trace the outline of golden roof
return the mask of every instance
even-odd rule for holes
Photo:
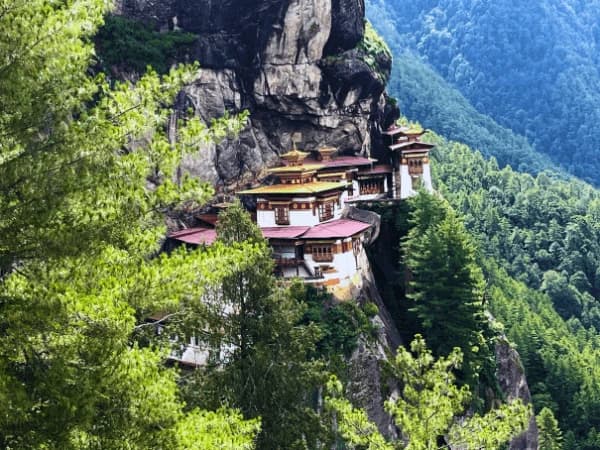
[[[323,146],[325,147],[321,147],[316,151],[322,156],[330,156],[338,151],[336,147],[327,146]]]
[[[239,194],[250,194],[254,195],[267,194],[315,194],[336,189],[345,189],[347,185],[345,182],[310,182],[312,183],[296,184],[278,184],[267,186],[262,186],[257,188],[236,192]]]
[[[291,166],[284,166],[268,169],[268,172],[273,173],[292,173],[299,172],[301,173],[318,170],[324,167],[322,164],[305,164],[307,165]]]
[[[296,149],[295,149],[279,156],[286,161],[291,164],[296,163],[296,164],[300,163],[310,154]]]

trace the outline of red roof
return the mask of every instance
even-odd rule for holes
[[[304,164],[319,164],[323,166],[323,168],[348,167],[355,167],[369,165],[373,164],[375,160],[359,156],[338,156],[331,159],[332,160],[319,161],[312,158],[304,160]]]
[[[319,239],[342,238],[353,236],[368,229],[370,225],[366,223],[348,219],[339,219],[317,225],[309,229],[306,233],[301,236],[302,239]]]
[[[215,226],[218,221],[218,215],[216,214],[212,214],[204,213],[206,214],[201,214],[197,215],[197,218],[211,225]]]
[[[368,175],[383,174],[392,173],[392,167],[388,165],[376,165],[371,168],[359,171],[357,175]]]
[[[281,227],[269,227],[261,228],[264,237],[268,239],[292,239],[297,238],[304,234],[310,227],[306,226],[285,226]]]
[[[403,151],[412,150],[428,150],[436,146],[435,145],[418,141],[413,141],[407,142],[397,143],[388,147],[392,150],[402,149]]]
[[[213,243],[216,239],[217,235],[215,229],[202,228],[190,228],[174,232],[169,234],[168,237],[176,240],[190,244],[195,244],[197,245],[202,244],[209,245]]]
[[[356,156],[340,156],[328,161],[321,162],[327,167],[346,167],[359,166],[370,165],[375,161],[368,158]]]

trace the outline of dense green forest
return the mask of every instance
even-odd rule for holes
[[[477,111],[473,105],[454,87],[418,56],[416,52],[406,47],[406,40],[395,27],[393,19],[394,15],[383,2],[367,1],[367,10],[370,20],[379,32],[384,36],[393,53],[393,65],[388,87],[389,92],[398,99],[402,113],[420,122],[425,126],[450,139],[463,142],[487,156],[495,156],[501,166],[510,165],[518,170],[533,173],[553,167],[551,161],[535,150],[524,137],[517,135],[509,129],[501,126],[490,117]]]
[[[166,231],[165,215],[184,205],[203,205],[214,193],[212,187],[176,173],[182,158],[201,143],[236,135],[245,124],[247,114],[213,120],[209,128],[193,115],[181,115],[176,141],[167,138],[166,125],[177,92],[193,78],[198,65],[160,67],[162,76],[150,69],[131,82],[111,80],[89,69],[96,64],[92,40],[109,9],[102,0],[48,1],[4,1],[0,15],[0,219],[0,447],[10,449],[169,449],[382,448],[430,448],[446,436],[451,444],[498,449],[526,427],[530,410],[519,401],[480,408],[463,421],[454,420],[479,399],[479,368],[489,360],[494,337],[488,331],[480,296],[484,284],[473,241],[455,212],[431,195],[419,196],[410,206],[410,225],[430,236],[441,230],[433,253],[418,232],[409,233],[403,245],[428,257],[457,255],[445,270],[436,270],[436,276],[448,280],[453,292],[431,290],[416,277],[410,294],[420,306],[416,312],[431,351],[421,336],[411,336],[411,351],[402,348],[389,362],[389,383],[402,383],[402,391],[384,406],[402,432],[401,439],[386,440],[349,400],[345,391],[346,359],[361,341],[373,344],[381,332],[373,318],[379,310],[369,301],[339,303],[325,293],[297,283],[281,283],[275,278],[271,250],[256,225],[238,202],[220,216],[217,241],[209,247],[160,252]],[[205,365],[191,372],[167,365],[168,357],[181,351],[181,343],[193,337],[209,352]],[[162,36],[159,54],[167,55],[188,41],[186,36]],[[439,307],[449,293],[461,314],[443,322]],[[415,274],[426,278],[430,263],[416,257],[406,263]],[[155,33],[135,27],[135,38],[159,39]],[[147,319],[161,311],[156,322]]]
[[[451,86],[457,89],[479,113],[489,116],[502,126],[526,138],[536,150],[545,154],[564,168],[585,180],[597,184],[600,164],[596,156],[600,146],[600,134],[597,127],[600,117],[600,62],[598,55],[600,4],[596,1],[563,1],[541,0],[517,3],[512,1],[478,2],[467,0],[421,0],[408,3],[396,0],[371,0],[368,4],[368,14],[376,29],[381,33],[393,50],[396,68],[390,83],[392,93],[405,102],[405,112],[432,128],[444,133],[447,129],[444,122],[458,116],[467,127],[460,133],[476,135],[469,137],[448,133],[448,137],[462,141],[497,156],[501,166],[508,160],[496,146],[485,148],[487,133],[478,131],[473,125],[481,120],[456,93],[440,93],[435,77],[414,60],[420,58]],[[531,171],[529,161],[523,166],[511,163],[515,167]],[[429,97],[440,94],[439,102],[429,101]],[[497,127],[491,127],[491,133],[500,136]],[[441,113],[431,106],[436,103],[440,105]],[[505,131],[501,140],[510,142]],[[528,147],[520,137],[520,148]]]
[[[598,364],[600,360],[598,310],[599,306],[598,273],[600,249],[600,192],[578,180],[564,180],[544,171],[535,177],[506,168],[500,169],[494,158],[487,160],[464,145],[453,143],[430,134],[430,139],[437,142],[434,169],[439,191],[463,215],[466,226],[477,240],[480,251],[479,260],[486,274],[486,294],[492,312],[505,327],[509,339],[516,344],[524,364],[537,412],[546,406],[555,413],[565,434],[565,448],[599,448],[597,432],[600,428],[600,409]]]
[[[431,133],[426,138],[436,144],[433,167],[438,190],[446,200],[438,200],[439,207],[424,216],[438,216],[439,225],[426,232],[420,231],[407,218],[419,211],[432,210],[418,198],[395,208],[375,207],[382,216],[384,229],[396,236],[406,236],[393,244],[391,254],[401,254],[391,278],[376,260],[381,247],[372,248],[374,268],[384,299],[403,335],[408,341],[416,333],[423,333],[436,348],[436,342],[457,342],[452,323],[464,324],[471,315],[457,312],[468,304],[455,305],[452,312],[445,309],[458,294],[447,297],[438,305],[427,296],[431,291],[452,292],[455,278],[448,280],[435,269],[445,267],[465,253],[449,246],[462,235],[460,229],[451,229],[453,212],[443,213],[449,223],[441,226],[440,211],[448,211],[445,201],[450,203],[476,242],[477,255],[471,278],[476,281],[478,269],[483,271],[483,300],[495,319],[490,325],[471,328],[480,330],[478,349],[485,349],[484,342],[493,342],[489,334],[499,326],[519,351],[531,391],[539,423],[546,423],[540,438],[554,442],[560,435],[562,444],[552,448],[592,450],[600,446],[598,438],[600,405],[599,388],[600,338],[596,319],[598,304],[597,291],[593,286],[597,276],[598,191],[585,183],[575,180],[567,181],[542,171],[537,177],[507,168],[500,169],[495,159],[487,159],[463,144],[453,143]],[[493,387],[493,378],[484,352],[477,356],[479,387]],[[424,285],[422,291],[416,295],[409,292],[415,283]],[[407,268],[414,274],[408,286],[403,275]],[[463,259],[462,269],[471,266]],[[414,271],[421,266],[422,274]],[[553,425],[556,416],[559,425]]]

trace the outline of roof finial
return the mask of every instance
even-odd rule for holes
[[[292,134],[291,138],[293,146],[293,151],[297,151],[297,143],[302,141],[302,133],[298,132],[296,132]]]

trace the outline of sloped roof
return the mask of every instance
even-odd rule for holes
[[[318,162],[312,161],[307,161],[309,162],[301,165],[288,165],[271,168],[267,170],[270,173],[278,174],[279,173],[301,173],[315,171],[324,167],[324,165]]]
[[[294,239],[300,237],[311,227],[307,226],[283,226],[281,227],[266,227],[261,229],[263,236],[267,239]]]
[[[360,156],[337,156],[330,160],[322,161],[318,161],[314,159],[307,159],[303,162],[306,164],[317,164],[321,165],[321,169],[324,168],[351,167],[357,167],[369,165],[373,164],[376,160],[371,158],[367,158]]]
[[[277,184],[266,186],[262,186],[252,189],[238,191],[237,194],[249,194],[253,195],[268,194],[314,194],[336,189],[346,189],[346,182],[309,182],[311,183],[295,184]]]
[[[399,149],[403,151],[410,150],[428,150],[436,146],[435,145],[418,141],[413,141],[409,142],[397,143],[388,147],[392,150],[397,150]]]
[[[192,244],[200,245],[201,244],[210,245],[217,239],[216,230],[207,228],[195,227],[197,228],[190,228],[174,232],[169,234],[168,237],[185,243]]]
[[[372,175],[385,174],[392,173],[392,167],[389,165],[376,165],[371,168],[358,171],[358,176],[365,175]]]
[[[308,231],[301,236],[302,239],[321,239],[344,238],[353,236],[368,229],[371,225],[366,223],[349,219],[338,219],[311,227]]]
[[[196,217],[200,220],[213,226],[217,226],[216,225],[218,221],[218,214],[215,214],[206,213],[202,214],[198,214]]]

